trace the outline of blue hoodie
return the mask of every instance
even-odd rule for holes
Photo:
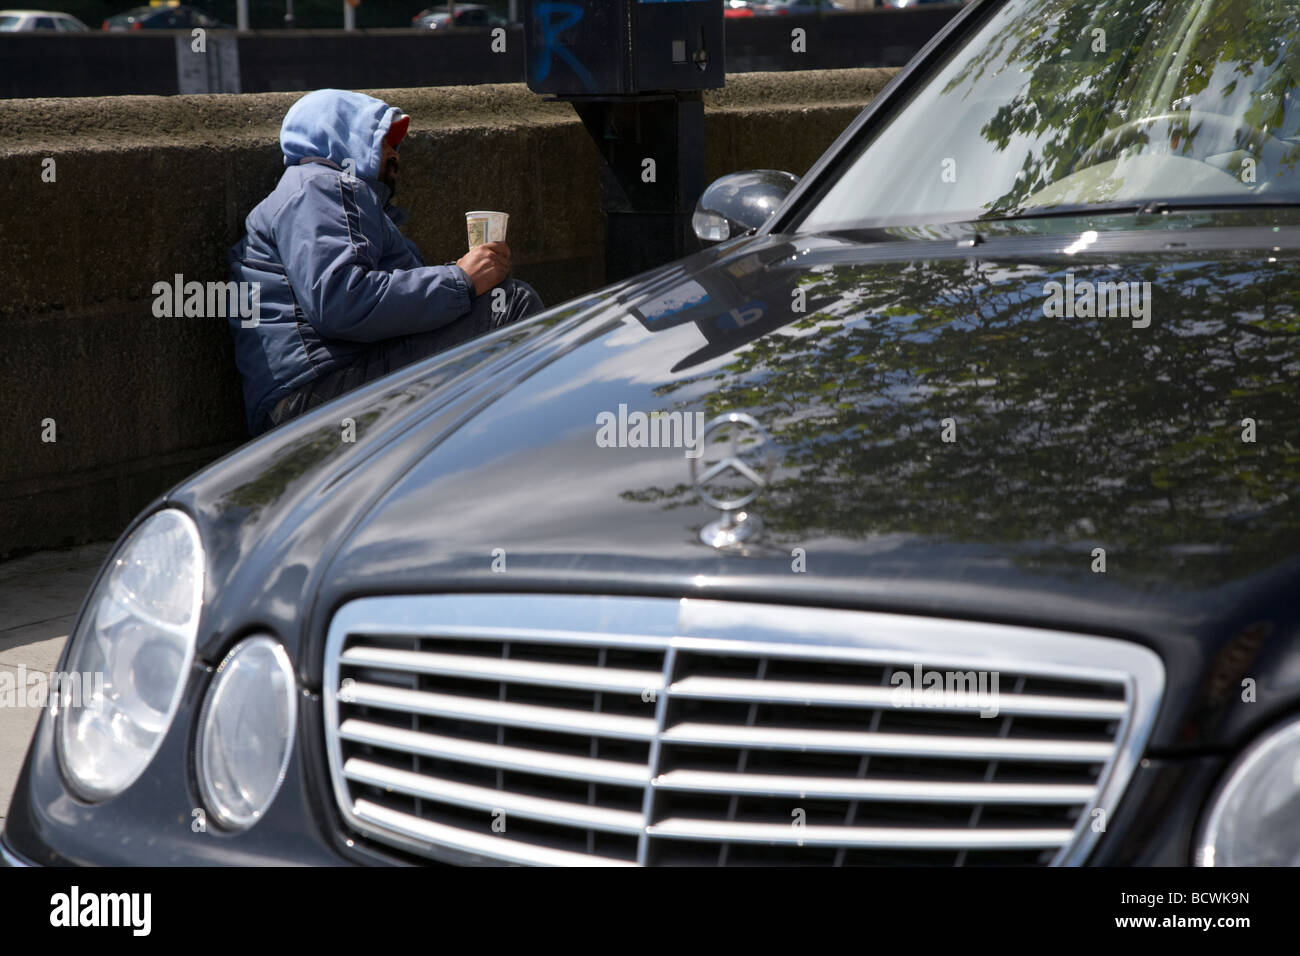
[[[230,318],[250,434],[260,432],[264,416],[282,396],[357,358],[371,342],[436,329],[469,312],[475,294],[468,276],[457,266],[426,266],[416,246],[398,232],[399,210],[389,205],[390,189],[379,181],[382,142],[401,111],[374,98],[354,92],[326,89],[306,94],[289,109],[282,124],[281,145],[287,169],[273,192],[248,214],[245,235],[230,251],[231,279],[261,284],[258,323],[248,328],[239,316]]]

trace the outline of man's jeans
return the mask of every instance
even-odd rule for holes
[[[545,308],[534,288],[522,281],[508,278],[497,287],[506,290],[505,309],[493,311],[494,289],[476,297],[470,312],[442,327],[426,332],[376,342],[349,365],[334,370],[282,398],[263,419],[259,434],[366,383],[419,360],[450,349],[489,332],[504,327]]]

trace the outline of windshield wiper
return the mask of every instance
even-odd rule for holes
[[[1092,214],[1105,215],[1113,214],[1156,215],[1191,210],[1262,208],[1291,208],[1300,207],[1300,199],[1268,199],[1260,201],[1252,201],[1239,198],[1208,198],[1200,200],[1166,199],[1047,207],[1020,211],[1003,215],[979,217],[978,222],[996,222]]]

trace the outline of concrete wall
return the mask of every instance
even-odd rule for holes
[[[225,280],[228,249],[242,233],[243,218],[283,173],[277,133],[284,113],[299,94],[269,94],[0,101],[0,401],[0,556],[114,536],[145,503],[188,474],[246,439],[229,333],[223,319],[159,319],[152,315],[152,285],[180,273],[188,280]],[[451,261],[465,249],[463,211],[474,207],[509,210],[515,270],[553,304],[601,285],[604,253],[595,150],[568,105],[544,102],[518,84],[368,91],[413,115],[405,145],[399,202],[412,214],[406,230],[432,262]],[[744,168],[781,168],[802,174],[891,76],[889,69],[741,75],[707,98],[707,179]],[[52,418],[57,441],[43,440]]]
[[[522,82],[525,78],[524,29],[514,26],[506,32],[504,49],[493,49],[493,33],[480,29],[430,30],[210,31],[201,52],[196,52],[189,32],[153,30],[113,33],[0,33],[0,98],[291,91],[324,87],[355,88],[432,86]],[[724,20],[724,60],[726,73],[902,66],[961,9],[958,5],[928,4],[865,13]],[[805,31],[800,45],[791,42],[794,28]]]

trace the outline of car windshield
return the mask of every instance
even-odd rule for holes
[[[1292,0],[1008,0],[937,68],[856,155],[797,223],[800,231],[967,221],[1149,202],[1196,205],[1300,202],[1300,104],[1296,90],[1300,69],[1300,5]]]
[[[0,30],[13,30],[21,21],[21,17],[10,15],[0,16]]]

